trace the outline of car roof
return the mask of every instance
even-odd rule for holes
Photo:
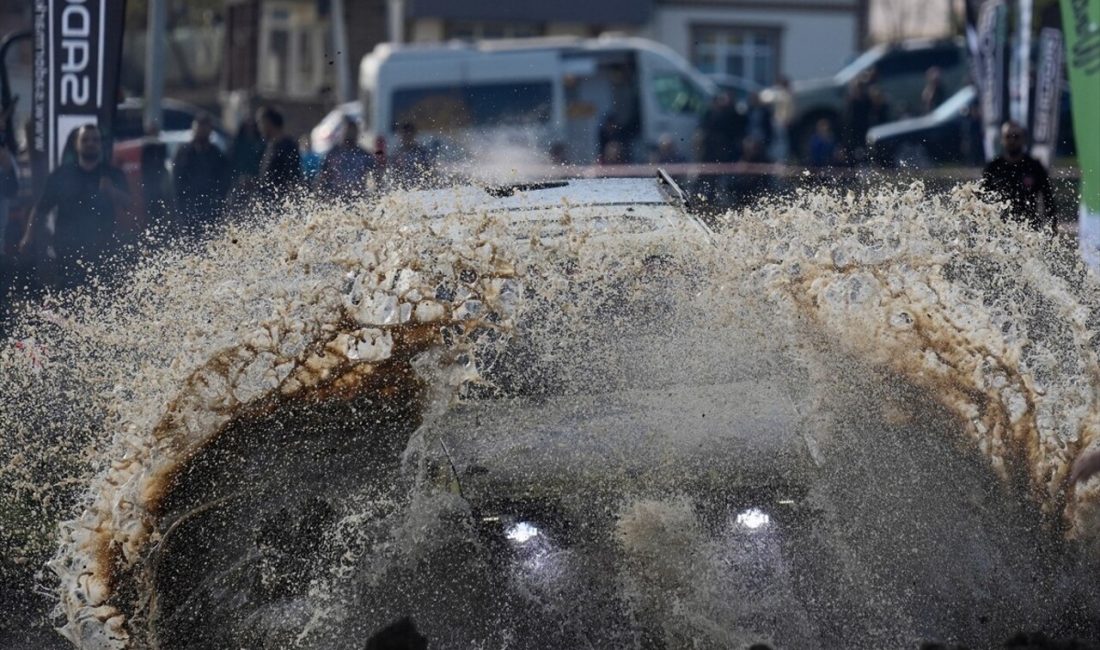
[[[605,178],[560,180],[486,187],[468,186],[444,189],[410,191],[402,197],[402,203],[428,215],[438,215],[488,211],[504,211],[550,209],[564,205],[579,206],[674,205],[672,199],[656,178]]]

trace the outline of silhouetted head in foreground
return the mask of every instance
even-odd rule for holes
[[[1100,647],[1095,644],[1075,639],[1066,639],[1060,640],[1052,639],[1041,633],[1028,633],[1020,632],[1005,642],[1001,647],[1014,650],[1092,650]],[[968,646],[932,642],[920,645],[921,650],[969,650]]]
[[[410,617],[406,616],[375,632],[367,641],[364,650],[428,650],[428,639],[419,633]]]

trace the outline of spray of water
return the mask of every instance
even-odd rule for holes
[[[64,636],[85,648],[245,644],[273,647],[344,647],[413,606],[448,647],[503,646],[536,638],[571,644],[727,647],[755,639],[820,647],[861,636],[855,647],[885,647],[971,628],[922,600],[958,592],[989,568],[1027,563],[1064,535],[1093,555],[1100,536],[1100,480],[1068,486],[1068,468],[1082,451],[1099,444],[1095,343],[1100,286],[1066,246],[1009,226],[967,186],[936,196],[917,185],[844,195],[809,192],[726,216],[717,241],[669,243],[655,273],[649,251],[572,231],[571,206],[561,206],[554,243],[516,236],[491,212],[426,220],[401,193],[349,207],[306,203],[231,228],[198,250],[167,253],[143,263],[125,282],[30,306],[0,358],[4,547],[30,565],[48,556]],[[1050,610],[1073,601],[1094,620],[1097,611],[1069,578],[1046,603],[1023,599],[1004,614],[1041,625]],[[1030,576],[1052,572],[1037,563],[996,586],[972,584],[967,608],[1025,589]],[[501,526],[502,549],[480,540],[479,521]],[[985,558],[940,548],[941,538],[996,554]],[[883,563],[903,561],[906,587]],[[983,471],[1000,477],[1001,493],[991,494]],[[823,574],[849,596],[806,579]],[[462,476],[462,495],[438,488]],[[855,612],[860,628],[835,627]],[[789,540],[811,545],[802,558]],[[745,579],[744,565],[768,579]]]

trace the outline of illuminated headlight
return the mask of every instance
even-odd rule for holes
[[[763,528],[770,524],[770,516],[763,511],[757,508],[750,508],[737,514],[735,521],[738,526],[750,530],[755,530]]]
[[[506,538],[515,543],[521,545],[526,543],[538,536],[539,532],[538,528],[526,522],[519,521],[508,528],[505,532]]]

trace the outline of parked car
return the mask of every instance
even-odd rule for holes
[[[937,67],[941,68],[944,91],[949,96],[966,84],[968,76],[966,46],[962,39],[946,40],[915,40],[894,44],[883,44],[869,49],[831,77],[814,80],[795,81],[792,85],[795,101],[794,131],[793,136],[795,149],[804,149],[819,119],[826,119],[836,127],[841,125],[850,84],[861,75],[873,73],[876,85],[883,91],[895,114],[913,113],[918,110],[928,68]],[[765,103],[774,96],[770,90],[763,93]]]
[[[946,100],[930,114],[901,120],[873,127],[867,134],[868,149],[872,158],[877,164],[889,167],[904,166],[922,168],[942,164],[964,164],[981,165],[984,161],[978,94],[973,86],[965,86]],[[1061,156],[1075,155],[1075,147],[1069,91],[1065,90],[1062,95],[1059,120],[1059,136],[1055,154]]]
[[[310,148],[316,153],[323,156],[344,138],[345,120],[349,118],[362,125],[363,115],[362,104],[359,100],[341,104],[330,111],[310,132]],[[384,139],[372,144],[375,150],[384,148]]]
[[[144,120],[144,101],[139,98],[128,98],[117,106],[113,136],[116,142],[144,137],[145,133]],[[164,99],[162,103],[162,112],[161,129],[162,133],[181,132],[190,132],[194,118],[204,111],[198,107],[175,99]],[[215,115],[214,131],[218,139],[227,142],[228,136]]]

